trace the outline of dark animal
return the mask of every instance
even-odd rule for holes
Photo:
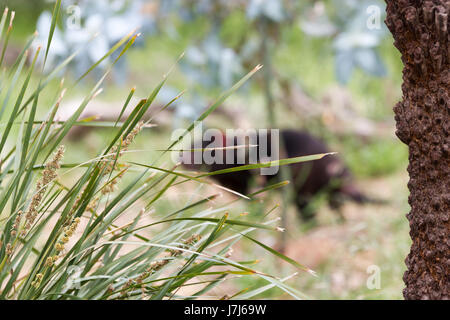
[[[313,218],[315,213],[311,211],[308,205],[314,196],[322,192],[326,193],[330,207],[339,209],[344,200],[348,199],[360,203],[371,201],[354,186],[350,171],[336,155],[328,155],[321,159],[307,162],[297,163],[289,165],[291,182],[294,186],[295,196],[295,202],[303,219],[307,220]],[[282,129],[278,138],[284,143],[284,148],[280,148],[280,158],[290,158],[330,152],[327,146],[319,139],[304,131],[288,129]],[[257,177],[266,183],[280,178],[280,170],[275,176],[261,176],[259,169],[254,169],[215,175],[211,176],[223,186],[243,194],[247,194],[253,178]],[[187,164],[192,162],[195,152],[202,152],[197,150],[192,152],[189,161],[183,160],[184,166],[193,170],[210,172],[240,166],[244,164],[236,164],[236,155],[231,164]],[[213,141],[202,141],[202,148],[208,148]],[[280,143],[277,141],[271,141],[268,133],[268,147],[269,151],[273,143]],[[223,152],[223,156],[226,161],[226,151],[221,148],[211,152]],[[226,142],[227,138],[223,135],[223,146],[230,147]],[[233,146],[238,146],[237,140],[235,137]],[[248,163],[248,155],[244,163]]]

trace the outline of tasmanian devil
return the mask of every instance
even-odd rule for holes
[[[193,151],[188,154],[183,155],[182,162],[185,167],[195,170],[211,172],[253,163],[250,158],[251,148],[256,148],[256,158],[257,162],[264,161],[261,156],[262,141],[269,152],[262,152],[273,160],[273,150],[279,150],[278,158],[290,158],[330,152],[327,146],[319,139],[304,131],[289,129],[281,129],[276,142],[269,131],[263,135],[257,135],[254,146],[247,138],[247,146],[244,158],[238,159],[238,149],[243,143],[236,137],[230,139],[223,133],[216,134],[210,139],[204,139],[200,145],[200,150],[195,146]],[[354,186],[350,171],[336,155],[328,155],[319,160],[297,163],[288,165],[291,180],[295,193],[295,202],[303,219],[307,220],[314,217],[315,213],[308,206],[313,197],[320,193],[326,193],[329,204],[333,209],[339,209],[343,200],[348,199],[361,203],[367,202],[370,200]],[[252,169],[215,175],[211,176],[223,186],[243,194],[247,194],[252,180],[258,176],[259,181],[267,182],[271,180],[280,179],[280,171],[273,175],[261,175],[260,170]],[[207,151],[212,158],[218,155],[221,161],[208,161],[204,156]],[[193,164],[196,156],[198,161]],[[236,152],[229,153],[231,149]]]

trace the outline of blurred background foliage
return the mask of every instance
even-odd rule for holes
[[[99,99],[109,107],[96,109],[117,114],[120,110],[121,101],[115,101],[126,95],[130,87],[136,84],[147,89],[156,85],[160,75],[169,70],[180,54],[185,53],[159,96],[160,103],[166,103],[178,92],[187,88],[187,93],[172,107],[168,117],[159,119],[157,130],[145,133],[138,142],[144,150],[149,138],[156,144],[172,130],[196,118],[212,99],[259,63],[265,66],[253,81],[240,89],[219,112],[207,120],[207,124],[223,128],[240,127],[270,127],[270,112],[276,120],[276,127],[304,128],[327,141],[333,151],[338,151],[366,191],[389,199],[389,206],[360,208],[352,205],[345,209],[346,223],[340,225],[321,203],[320,227],[306,231],[301,225],[289,231],[293,254],[301,260],[306,256],[322,275],[320,281],[300,279],[297,284],[316,298],[401,298],[403,262],[408,246],[407,223],[403,216],[407,209],[406,173],[407,150],[395,137],[392,107],[400,97],[401,73],[402,67],[399,55],[384,25],[384,1],[378,0],[200,0],[196,1],[186,0],[68,0],[63,2],[64,12],[54,37],[49,64],[59,62],[78,49],[83,51],[65,72],[68,81],[72,81],[91,64],[104,54],[117,40],[137,27],[142,33],[135,46],[117,66],[112,78]],[[16,11],[15,38],[25,42],[36,29],[40,39],[46,39],[53,1],[40,0],[1,0],[0,4]],[[89,141],[73,139],[75,153],[68,150],[68,158],[78,162],[83,152],[89,153],[89,146],[105,139],[109,133],[106,128],[89,134]],[[368,290],[365,283],[367,276],[365,268],[369,264],[378,264],[383,272],[381,290]],[[259,210],[261,203],[250,203],[246,209],[251,213]],[[269,292],[266,297],[279,296],[279,292]],[[278,201],[276,197],[263,200],[269,203]],[[271,259],[263,261],[271,269]],[[68,99],[78,99],[75,92]],[[244,289],[246,283],[236,283]],[[41,40],[35,43],[46,46]]]

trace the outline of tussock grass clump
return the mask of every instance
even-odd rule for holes
[[[165,81],[165,77],[153,91],[136,105],[128,118],[123,122],[95,124],[112,127],[114,134],[107,146],[101,149],[95,157],[83,163],[64,163],[64,137],[73,126],[91,125],[96,121],[77,121],[80,115],[88,103],[101,92],[101,85],[117,61],[133,43],[138,34],[130,33],[122,39],[102,58],[84,73],[77,83],[85,77],[101,62],[119,49],[119,54],[68,120],[63,122],[54,120],[56,113],[67,89],[61,84],[57,92],[45,93],[53,95],[56,99],[43,120],[36,119],[40,99],[46,87],[75,56],[71,56],[48,74],[36,72],[38,56],[45,64],[60,9],[60,0],[55,5],[49,38],[45,50],[37,49],[28,68],[25,63],[31,53],[32,38],[14,64],[1,72],[0,101],[1,140],[0,150],[0,299],[167,299],[196,298],[202,296],[231,277],[241,276],[260,277],[269,282],[266,286],[228,295],[232,298],[250,298],[275,286],[297,298],[302,298],[301,293],[285,284],[283,280],[254,269],[254,261],[233,261],[229,254],[232,245],[241,240],[249,241],[297,268],[306,271],[310,270],[250,237],[250,232],[259,229],[269,232],[281,231],[276,225],[278,220],[250,221],[233,212],[232,203],[214,208],[208,207],[215,194],[166,214],[163,218],[153,217],[150,223],[141,219],[150,214],[153,204],[163,197],[170,187],[192,181],[196,183],[210,183],[201,176],[190,176],[177,171],[177,166],[167,169],[157,164],[126,162],[121,155],[130,151],[134,139],[151,121],[142,120]],[[255,68],[204,112],[198,120],[203,120],[259,68]],[[5,21],[15,15],[5,10],[0,23],[0,31],[5,51],[12,29],[12,22],[4,32]],[[247,197],[284,186],[285,181],[263,189]],[[281,165],[305,160],[299,158],[278,161]],[[135,91],[133,88],[122,107],[127,107]],[[30,81],[32,77],[39,79],[37,87],[31,88]],[[75,180],[64,179],[68,172],[76,173]],[[192,291],[180,290],[195,285],[196,290]],[[119,183],[124,174],[129,176]],[[244,170],[249,168],[233,168],[233,170]],[[18,80],[25,74],[23,83]],[[251,167],[267,166],[267,163]],[[166,149],[171,150],[176,143]]]

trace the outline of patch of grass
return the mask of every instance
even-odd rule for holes
[[[0,0],[0,8],[9,7],[10,10],[15,10],[16,12],[14,28],[14,41],[20,43],[25,42],[26,38],[35,31],[36,22],[40,14],[43,10],[52,8],[50,3],[43,0],[35,0],[31,1],[27,0]]]
[[[210,205],[216,195],[197,194],[201,199],[188,199],[176,207],[167,194],[176,186],[184,186],[189,183],[210,184],[202,175],[189,175],[180,171],[168,158],[170,152],[181,140],[173,142],[149,162],[141,156],[143,150],[132,149],[135,140],[151,120],[144,122],[143,118],[166,81],[166,76],[135,105],[129,117],[122,122],[118,121],[106,131],[103,147],[94,149],[95,156],[86,159],[75,150],[69,150],[69,156],[65,158],[65,137],[74,126],[89,125],[88,121],[77,121],[88,104],[99,95],[107,77],[117,60],[110,64],[103,75],[88,91],[84,99],[67,121],[56,121],[55,116],[66,91],[71,91],[73,86],[63,87],[59,74],[60,65],[49,74],[39,74],[36,62],[39,54],[46,56],[50,49],[53,31],[58,22],[61,0],[55,4],[47,48],[31,53],[34,58],[29,68],[24,67],[25,56],[18,58],[21,62],[12,66],[2,74],[2,89],[9,93],[1,96],[0,183],[0,299],[193,299],[203,296],[232,276],[257,277],[295,298],[301,297],[301,293],[271,274],[260,271],[243,259],[232,260],[227,254],[230,248],[243,240],[302,271],[310,271],[298,263],[254,239],[251,233],[260,229],[269,233],[279,231],[276,220],[244,218],[234,208],[235,200],[225,205]],[[222,94],[197,120],[202,121],[219,106],[260,68],[256,67],[230,89]],[[119,59],[131,46],[138,35],[130,33],[113,46],[99,62],[119,50]],[[280,165],[311,160],[305,157],[279,160]],[[40,109],[44,95],[50,96],[51,108]],[[133,88],[124,100],[125,109],[135,92]],[[238,291],[234,298],[252,298]],[[275,185],[260,191],[265,193],[282,185]],[[48,85],[52,79],[58,80],[59,86]],[[262,163],[251,167],[256,169],[270,165]],[[186,130],[186,135],[195,128],[192,123]],[[151,150],[156,144],[145,143],[146,148]],[[151,111],[155,114],[168,107],[170,103],[160,109]],[[95,65],[85,72],[84,78],[94,69]],[[259,292],[265,288],[252,287]],[[232,171],[243,170],[239,166]]]
[[[287,77],[295,80],[299,82],[307,93],[316,98],[322,93],[325,88],[335,83],[334,68],[334,60],[332,52],[332,44],[329,39],[313,38],[307,36],[298,28],[289,27],[282,30],[281,38],[276,50],[273,63],[275,68]]]
[[[342,157],[356,176],[363,177],[374,177],[392,174],[400,169],[405,168],[408,160],[408,151],[406,146],[399,141],[391,139],[376,139],[366,143],[349,138],[342,143],[342,150],[340,153]]]

